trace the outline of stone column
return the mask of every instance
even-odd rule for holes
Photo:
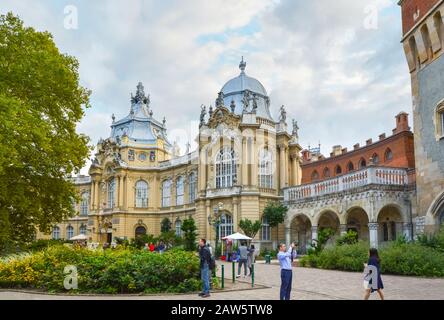
[[[413,239],[412,234],[412,228],[413,224],[411,223],[403,223],[403,234],[405,238],[409,241],[411,241]]]
[[[312,232],[312,240],[317,240],[318,238],[318,226],[312,226],[311,230]]]
[[[101,206],[100,203],[101,199],[100,201],[100,181],[96,181],[95,192],[95,198],[96,210],[99,210]]]
[[[347,224],[341,224],[340,227],[340,234],[341,236],[346,234],[347,232]]]
[[[283,145],[279,145],[280,156],[279,154],[280,160],[279,172],[280,178],[280,184],[279,188],[282,189],[285,187],[285,183],[286,179],[285,174],[285,146]]]
[[[120,209],[123,209],[123,205],[124,187],[124,178],[123,176],[119,176],[119,203],[118,205]]]
[[[294,154],[291,158],[291,166],[292,176],[291,185],[293,186],[297,185],[298,181],[297,163],[297,156],[295,155]]]
[[[212,240],[211,237],[212,236],[211,231],[213,227],[213,225],[210,225],[209,224],[208,220],[208,216],[209,217],[211,213],[210,200],[207,200],[205,203],[206,208],[205,223],[204,221],[205,225],[208,225],[210,226],[207,228],[207,233],[206,238],[207,236],[207,240]]]
[[[256,139],[254,138],[250,138],[252,139],[251,148],[251,153],[250,157],[251,161],[251,175],[252,173],[251,182],[252,186],[257,187],[258,187],[258,160],[257,162],[258,157],[257,153],[258,151],[256,145],[257,147]]]
[[[284,158],[285,169],[284,174],[285,172],[285,183],[284,187],[288,187],[289,185],[289,163],[288,148],[285,148],[285,154],[284,152],[285,160]]]
[[[242,174],[242,185],[248,185],[248,181],[247,162],[247,142],[245,137],[242,142],[242,158],[241,156],[242,164],[241,162],[242,170],[241,168]]]
[[[91,211],[95,209],[95,185],[96,183],[93,179],[92,181],[91,189],[90,200],[91,198],[90,203],[90,208],[89,210]]]
[[[236,232],[238,231],[238,222],[239,224],[238,217],[238,200],[237,198],[233,198],[232,203],[233,222],[233,231]]]
[[[287,246],[290,246],[291,240],[291,228],[289,227],[285,227],[285,242]]]
[[[368,226],[369,230],[370,246],[370,247],[375,248],[379,247],[378,246],[378,230],[379,224],[377,223],[369,223]]]

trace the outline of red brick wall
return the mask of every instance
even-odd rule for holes
[[[404,35],[414,27],[416,23],[420,21],[430,10],[434,5],[443,0],[405,0],[401,2],[402,12],[402,19],[403,33]],[[419,10],[419,14],[418,18],[414,21],[414,15],[418,8]]]
[[[350,151],[344,154],[324,159],[319,161],[307,162],[302,165],[302,184],[308,183],[312,182],[312,175],[315,170],[318,172],[320,179],[315,181],[320,181],[326,179],[323,174],[325,168],[329,168],[331,178],[336,176],[335,169],[337,165],[341,165],[343,175],[348,173],[347,167],[349,162],[352,162],[355,170],[359,170],[359,163],[362,158],[365,159],[367,165],[369,165],[371,157],[376,153],[379,158],[379,166],[410,168],[415,168],[413,134],[411,131],[403,131],[367,146],[364,146],[359,149]],[[392,152],[393,156],[392,160],[385,160],[385,154],[388,147]]]

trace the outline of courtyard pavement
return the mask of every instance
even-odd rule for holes
[[[362,284],[362,273],[336,271],[294,267],[293,272],[293,284],[291,298],[295,300],[361,300],[364,292]],[[257,263],[255,267],[255,278],[256,288],[251,289],[251,279],[241,277],[233,287],[231,277],[231,263],[224,263],[227,292],[214,292],[209,299],[220,300],[273,300],[279,298],[280,276],[280,268],[273,260],[271,264]],[[416,300],[444,300],[444,279],[437,279],[384,275],[382,277],[385,286],[384,293],[387,300],[411,299]],[[0,290],[0,300],[10,300],[31,299],[36,300],[45,299],[58,300],[89,299],[93,300],[114,299],[157,300],[163,299],[170,300],[187,300],[202,299],[195,294],[179,295],[134,295],[102,296],[92,295],[84,296],[62,295],[51,295],[36,293],[4,290]],[[372,300],[379,299],[375,293],[369,298]],[[223,263],[218,262],[219,266]],[[218,273],[220,274],[220,267]]]

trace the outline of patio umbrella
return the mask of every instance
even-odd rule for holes
[[[233,240],[251,240],[253,239],[242,234],[237,232],[237,233],[232,234],[222,238],[222,240],[230,239]]]
[[[79,234],[79,235],[73,237],[68,240],[76,241],[80,241],[87,240],[88,238],[87,236],[83,234]]]

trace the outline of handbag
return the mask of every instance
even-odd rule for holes
[[[363,286],[366,290],[371,288],[370,282],[371,278],[372,278],[369,270],[367,265],[366,264],[364,271]]]

